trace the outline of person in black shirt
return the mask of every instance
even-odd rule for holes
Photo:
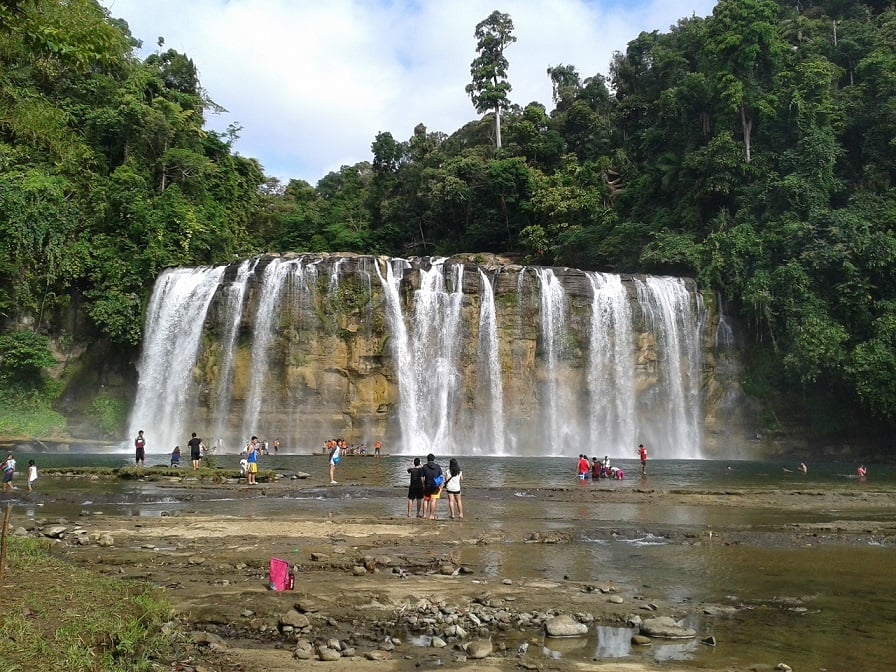
[[[435,519],[435,513],[436,505],[441,493],[441,489],[444,482],[444,478],[442,469],[435,461],[435,457],[431,452],[427,457],[427,462],[421,469],[421,480],[423,487],[424,510],[422,515],[431,519]]]
[[[416,502],[416,515],[418,518],[423,517],[423,508],[424,486],[421,474],[422,468],[420,458],[414,458],[413,466],[408,468],[407,471],[410,475],[408,494],[407,517],[411,517],[412,503]]]
[[[202,450],[202,440],[198,438],[195,432],[192,432],[191,438],[188,442],[191,454],[192,466],[194,470],[199,470]]]

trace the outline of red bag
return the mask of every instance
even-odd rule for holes
[[[272,558],[270,562],[269,579],[269,589],[277,591],[289,590],[289,565],[286,561],[276,558]]]

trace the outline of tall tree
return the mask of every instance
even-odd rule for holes
[[[471,66],[472,82],[465,87],[476,109],[480,114],[493,109],[495,115],[496,137],[496,148],[501,149],[501,128],[500,119],[501,111],[509,108],[508,95],[512,88],[507,79],[508,62],[504,54],[506,47],[517,40],[512,34],[514,27],[510,16],[495,10],[487,18],[476,25],[474,36],[476,37],[479,56],[472,61]]]

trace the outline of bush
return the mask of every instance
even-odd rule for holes
[[[123,400],[114,398],[106,394],[100,394],[93,401],[88,411],[89,415],[94,419],[100,430],[109,436],[119,436],[123,431],[127,417],[128,408]]]

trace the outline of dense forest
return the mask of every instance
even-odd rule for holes
[[[836,0],[720,0],[710,17],[684,18],[666,32],[642,33],[610,62],[607,74],[579,73],[573,64],[544,64],[553,88],[553,106],[514,103],[507,65],[524,45],[514,38],[512,16],[495,12],[474,28],[478,48],[471,56],[470,111],[483,115],[448,135],[419,124],[409,139],[397,139],[386,129],[371,139],[371,159],[323,176],[317,184],[269,178],[257,161],[234,153],[239,127],[220,134],[205,129],[205,116],[219,108],[201,85],[192,59],[163,45],[143,59],[125,21],[111,17],[95,0],[8,0],[0,5],[0,374],[2,407],[55,402],[65,385],[45,373],[57,363],[46,344],[106,343],[106,350],[132,357],[141,339],[144,305],[157,274],[167,266],[221,263],[267,251],[347,251],[408,256],[474,251],[513,254],[527,263],[576,266],[584,269],[694,276],[721,296],[744,326],[750,368],[746,389],[767,405],[771,426],[784,414],[801,420],[820,441],[841,441],[889,435],[896,417],[896,12],[891,2]],[[122,412],[99,396],[92,409],[111,432]]]

